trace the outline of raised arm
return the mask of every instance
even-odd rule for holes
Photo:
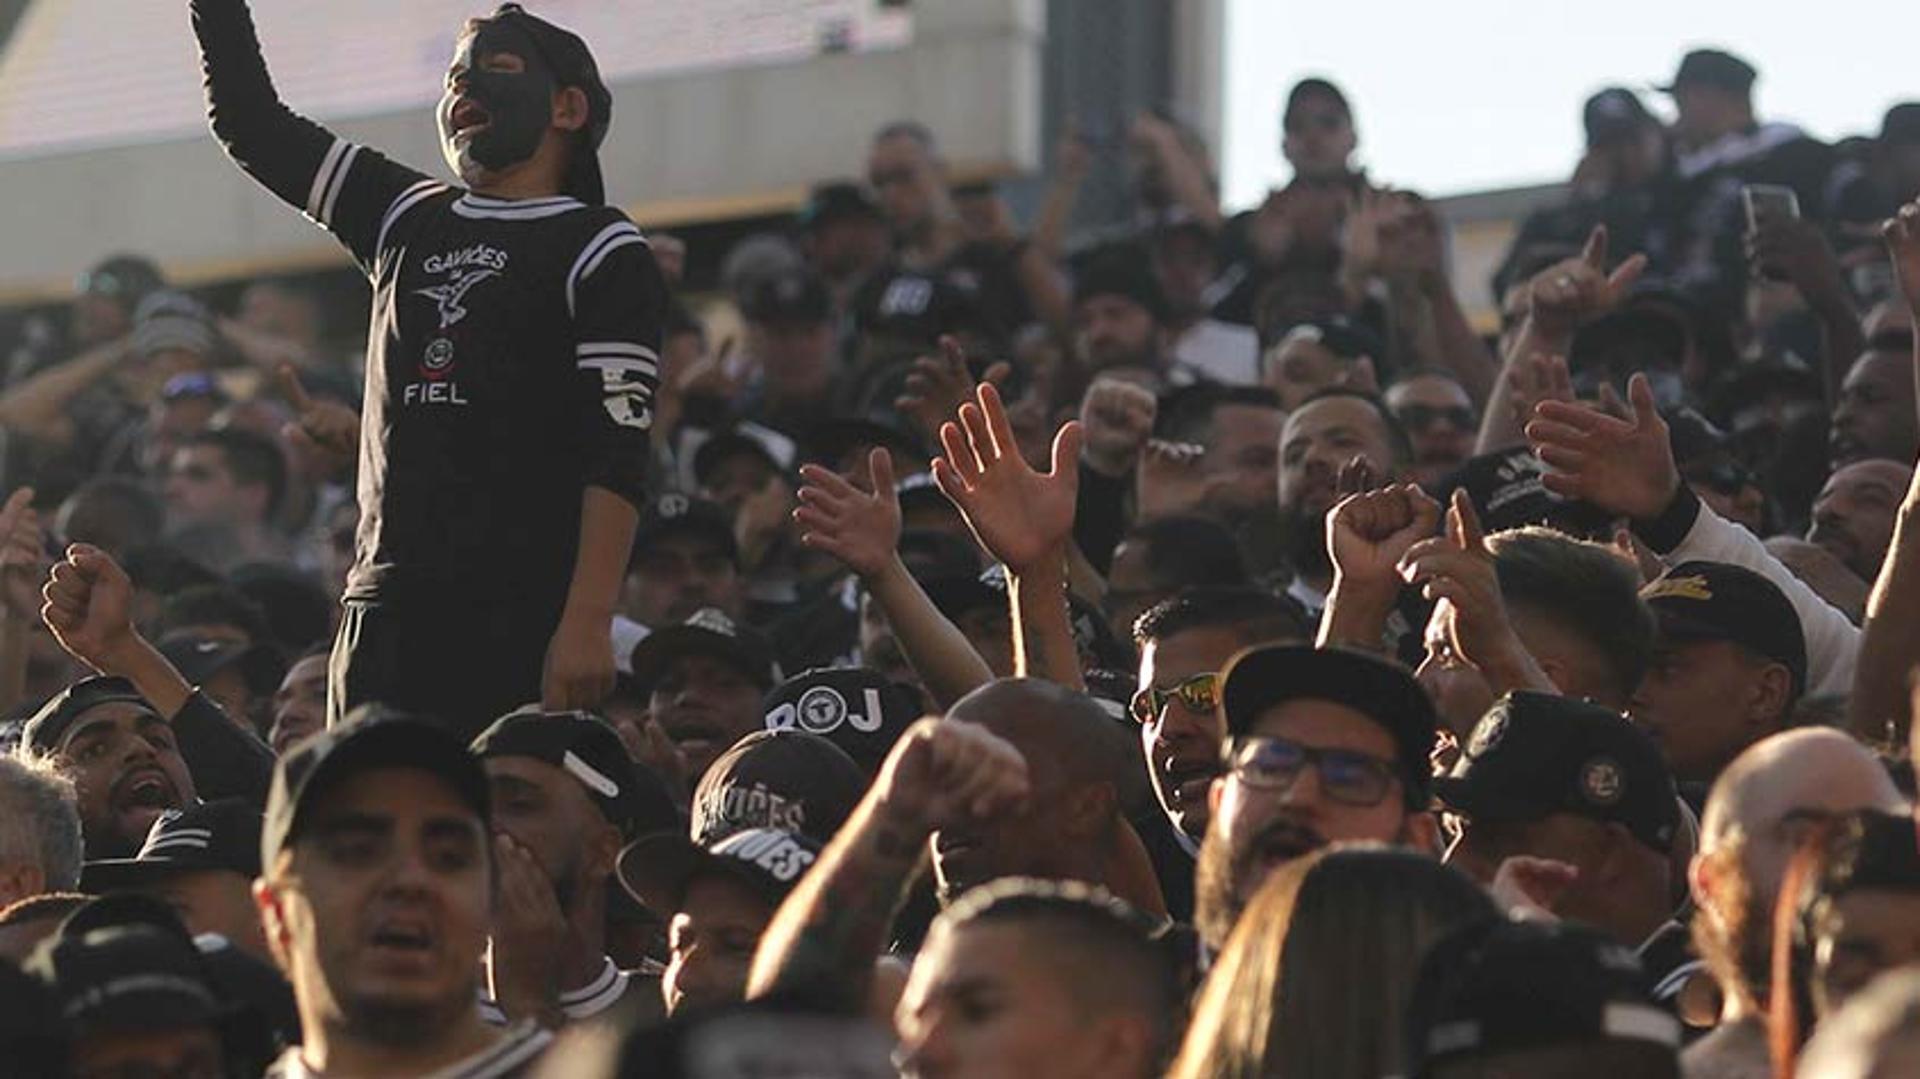
[[[1076,506],[1082,436],[1078,422],[1063,424],[1053,443],[1051,472],[1037,472],[1022,459],[1003,405],[994,386],[983,384],[977,390],[977,402],[962,406],[958,423],[949,422],[940,430],[944,454],[933,463],[936,482],[961,511],[981,545],[1007,566],[1017,675],[1041,677],[1075,690],[1084,690],[1084,678],[1067,608],[1066,574]]]
[[[1610,416],[1583,405],[1554,401],[1542,403],[1525,433],[1548,469],[1541,481],[1553,493],[1583,500],[1615,516],[1629,518],[1635,535],[1668,565],[1693,559],[1740,565],[1767,578],[1782,591],[1798,612],[1807,647],[1809,695],[1843,695],[1852,688],[1860,634],[1843,613],[1831,606],[1770,553],[1756,536],[1707,509],[1682,481],[1674,464],[1668,427],[1659,414],[1646,376],[1636,373],[1628,384],[1631,417]]]
[[[131,617],[132,585],[124,570],[107,553],[89,545],[75,543],[53,567],[43,590],[43,619],[63,649],[100,674],[124,677],[172,726],[202,798],[242,797],[264,806],[274,758],[268,746],[188,683],[164,656],[134,628]]]
[[[1347,496],[1326,515],[1326,542],[1335,571],[1317,641],[1319,647],[1346,647],[1378,653],[1385,649],[1384,637],[1389,618],[1395,610],[1401,591],[1400,561],[1415,544],[1433,537],[1441,517],[1440,505],[1414,484],[1399,484]]]
[[[1920,664],[1920,473],[1916,473],[1896,518],[1893,536],[1868,602],[1848,709],[1849,728],[1858,736],[1877,742],[1891,733],[1904,741],[1909,723],[1909,679]]]
[[[1503,357],[1502,375],[1494,380],[1475,454],[1485,454],[1522,444],[1525,440],[1521,427],[1528,417],[1515,418],[1512,400],[1519,365],[1531,362],[1535,356],[1568,356],[1574,332],[1582,322],[1617,306],[1643,272],[1648,262],[1643,254],[1632,255],[1608,273],[1608,235],[1604,227],[1594,228],[1581,255],[1549,267],[1529,280],[1529,313],[1508,355]]]
[[[1028,767],[1016,748],[978,725],[924,718],[896,741],[873,786],[806,875],[784,901],[764,933],[754,960],[748,988],[749,998],[778,993],[803,997],[816,1005],[854,1015],[865,1009],[876,958],[881,954],[905,887],[919,866],[932,833],[944,827],[989,820],[1023,802],[1028,794]]]
[[[1920,477],[1918,473],[1900,507],[1891,541],[1868,602],[1848,712],[1849,726],[1857,735],[1876,740],[1892,730],[1905,739],[1909,722],[1909,680],[1920,661]],[[1910,309],[1920,310],[1920,201],[1904,207],[1882,229],[1903,294]],[[1920,344],[1916,343],[1916,377],[1920,379]]]
[[[426,193],[439,188],[424,175],[339,138],[320,125],[297,114],[280,101],[265,62],[246,0],[191,0],[192,23],[199,49],[209,123],[218,142],[239,167],[272,193],[336,235],[366,269],[373,267],[383,233],[404,210],[403,196]]]
[[[885,450],[875,449],[868,461],[870,493],[863,492],[832,471],[811,464],[802,468],[801,506],[793,514],[802,527],[801,544],[832,555],[855,572],[884,612],[903,653],[938,706],[943,709],[993,678],[993,673],[960,630],[942,614],[904,565],[897,552],[901,528],[901,515],[889,456]]]

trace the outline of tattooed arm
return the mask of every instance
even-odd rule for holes
[[[903,892],[917,868],[932,833],[943,826],[996,815],[1027,797],[1027,768],[1017,749],[979,726],[924,718],[897,742],[868,793],[813,867],[779,908],[761,940],[749,983],[749,998],[772,994],[797,995],[844,1013],[857,1014],[865,1009],[876,959],[880,956]]]

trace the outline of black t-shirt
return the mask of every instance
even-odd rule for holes
[[[576,554],[582,493],[587,486],[601,487],[637,504],[643,496],[667,289],[644,238],[621,211],[561,197],[509,201],[483,197],[440,183],[295,115],[276,100],[243,0],[194,0],[193,9],[215,135],[246,173],[333,234],[372,281],[373,291],[358,487],[361,518],[348,597],[379,600],[418,584],[455,587],[512,580],[519,595],[544,596],[566,589]]]

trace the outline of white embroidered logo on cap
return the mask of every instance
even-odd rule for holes
[[[738,636],[738,632],[734,622],[716,608],[703,608],[688,619],[686,625],[706,630],[730,637]]]
[[[1508,723],[1507,713],[1503,710],[1497,710],[1487,714],[1471,733],[1467,747],[1467,756],[1477,758],[1484,755],[1497,746],[1504,736]]]

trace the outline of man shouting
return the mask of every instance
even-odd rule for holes
[[[364,408],[358,441],[360,525],[329,677],[330,721],[362,701],[378,700],[432,715],[469,737],[498,715],[537,697],[550,709],[590,708],[612,689],[615,671],[609,628],[642,497],[666,289],[642,235],[619,210],[606,206],[597,151],[610,122],[611,98],[583,41],[511,3],[466,24],[457,40],[436,114],[444,156],[463,186],[447,185],[338,137],[287,109],[274,92],[245,0],[191,0],[211,124],[228,155],[254,179],[332,233],[351,253],[374,286]],[[350,434],[323,424],[290,384],[309,434],[349,452]]]

